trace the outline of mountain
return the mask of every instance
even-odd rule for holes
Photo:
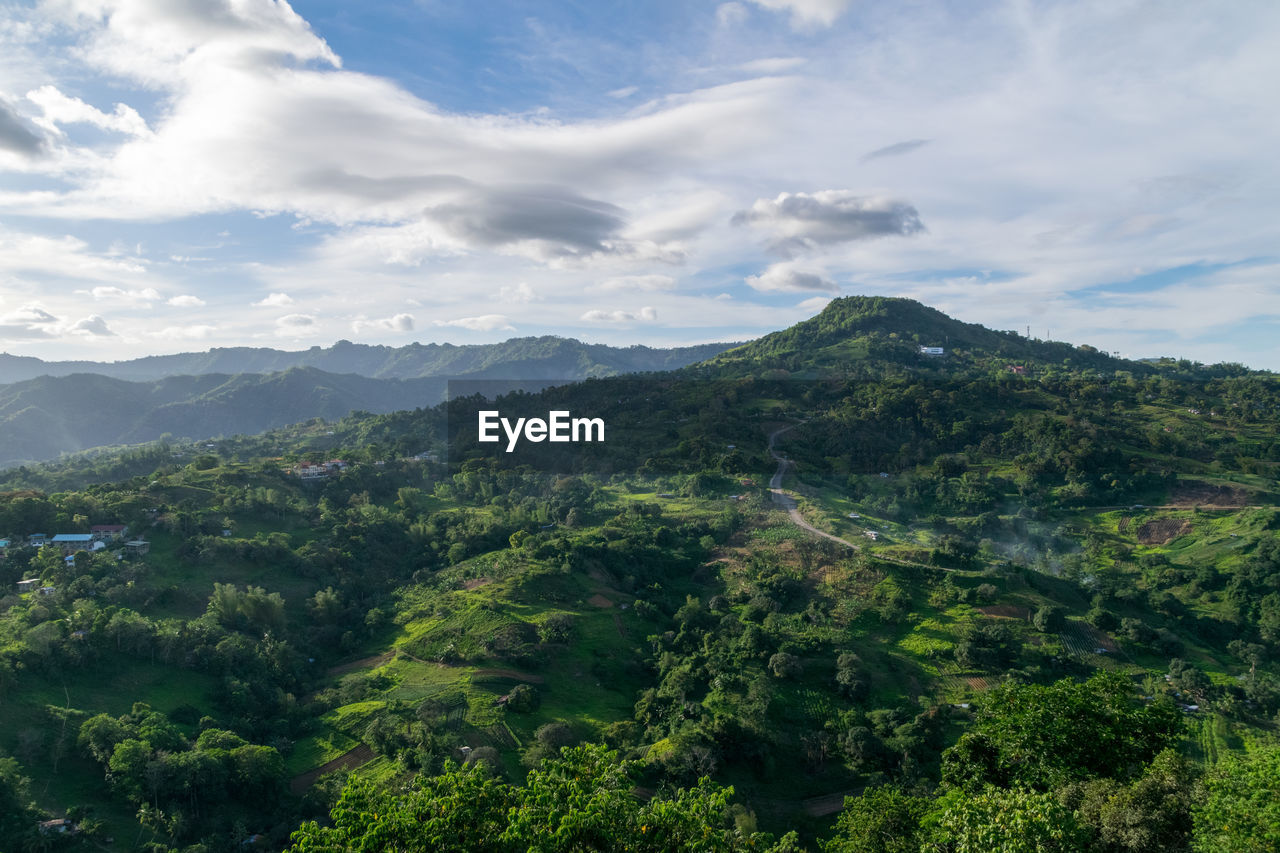
[[[44,376],[65,376],[84,372],[141,383],[171,376],[263,374],[305,367],[336,374],[349,374],[382,379],[411,379],[433,377],[572,379],[671,369],[703,360],[732,347],[734,343],[714,343],[667,349],[636,346],[621,348],[553,336],[514,338],[500,343],[478,345],[428,344],[414,343],[401,347],[374,346],[341,341],[328,348],[314,347],[296,352],[264,348],[214,348],[206,352],[153,356],[118,362],[67,361],[47,362],[37,358],[0,354],[0,383],[12,383]]]
[[[849,372],[870,359],[878,368],[886,364],[953,373],[960,366],[965,368],[1031,364],[1129,370],[1144,373],[1154,370],[1151,364],[1120,360],[1091,346],[1035,340],[1010,331],[999,331],[957,320],[937,310],[910,299],[872,296],[850,296],[833,300],[815,317],[710,358],[712,364],[729,373],[758,372],[763,368],[806,372],[831,368]],[[942,358],[921,352],[923,347],[943,349]]]
[[[165,434],[193,438],[242,433],[251,434],[313,418],[338,419],[355,410],[379,412],[433,405],[442,398],[446,379],[372,379],[351,374],[333,374],[310,368],[294,368],[273,374],[177,376],[149,382],[132,382],[89,374],[39,378],[0,387],[0,465],[15,465],[99,446],[137,443],[154,440]]]

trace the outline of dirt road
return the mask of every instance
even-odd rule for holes
[[[785,510],[796,525],[816,535],[858,551],[859,546],[847,540],[821,530],[807,522],[799,510],[795,499],[782,488],[782,481],[788,468],[792,465],[791,461],[782,456],[775,448],[776,438],[799,424],[793,424],[774,431],[769,437],[768,449],[771,455],[779,464],[770,481],[769,486],[773,501]]]

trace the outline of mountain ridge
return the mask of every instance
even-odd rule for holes
[[[401,347],[361,344],[342,339],[331,346],[296,351],[249,347],[218,347],[204,351],[149,356],[114,362],[74,361],[46,361],[33,357],[0,353],[0,385],[38,378],[89,373],[132,381],[151,381],[179,375],[273,373],[296,367],[312,367],[334,374],[346,373],[381,379],[404,379],[466,375],[475,378],[581,378],[668,369],[703,360],[739,343],[709,343],[683,347],[659,348],[637,345],[622,347],[588,343],[558,336],[520,337],[493,344],[412,343]]]

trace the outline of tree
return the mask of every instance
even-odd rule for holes
[[[935,846],[927,849],[940,849],[955,853],[1075,853],[1086,848],[1089,836],[1079,825],[1071,812],[1058,803],[1053,794],[1036,792],[1025,789],[1005,789],[989,787],[977,793],[954,791],[935,802],[931,823],[930,840]]]
[[[826,853],[917,853],[920,849],[920,821],[929,809],[931,803],[927,799],[910,795],[895,787],[885,785],[866,789],[859,797],[846,797],[843,810],[837,820],[833,837],[821,845]]]
[[[1228,850],[1240,853],[1260,853],[1280,849],[1280,746],[1268,745],[1241,757],[1229,755],[1212,770],[1205,779],[1205,798],[1194,807],[1194,849],[1203,853]]]
[[[1085,779],[1099,776],[1122,777],[1143,766],[1172,741],[1181,726],[1181,716],[1168,700],[1160,700],[1144,706],[1135,701],[1129,682],[1122,674],[1104,671],[1081,683],[1066,678],[1050,685],[1022,685],[1009,682],[986,693],[973,726],[943,756],[943,783],[970,788],[988,783],[1004,786],[1020,784],[1044,790],[1073,779]]]

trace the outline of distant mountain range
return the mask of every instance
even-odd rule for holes
[[[413,344],[398,348],[360,345],[342,341],[332,347],[293,352],[262,348],[232,348],[114,362],[47,362],[0,354],[0,376],[9,382],[0,386],[0,467],[16,466],[94,447],[147,442],[168,434],[180,439],[255,433],[316,418],[335,420],[355,411],[382,413],[435,405],[443,399],[449,379],[511,379],[563,381],[676,368],[714,356],[735,344],[712,344],[663,350],[641,346],[618,348],[555,337],[513,339],[499,344],[466,346]]]
[[[241,347],[147,357],[117,362],[51,361],[0,353],[0,384],[85,373],[138,382],[147,382],[174,376],[265,374],[300,368],[383,379],[414,379],[432,377],[551,379],[576,379],[672,369],[712,357],[738,343],[714,343],[667,349],[636,346],[621,348],[552,336],[517,338],[494,344],[466,345],[413,343],[402,347],[366,345],[343,340],[327,348],[315,347],[299,351]]]

